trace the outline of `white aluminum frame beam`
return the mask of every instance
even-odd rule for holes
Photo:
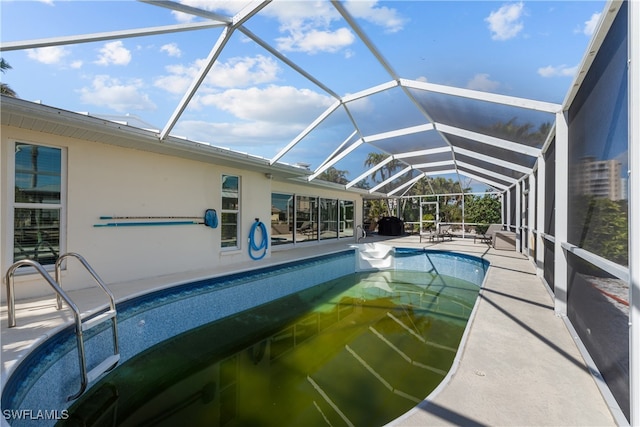
[[[446,133],[458,136],[485,144],[512,151],[525,154],[532,157],[537,157],[540,153],[540,149],[533,147],[510,141],[486,135],[439,123],[434,123],[436,130]]]
[[[222,51],[234,31],[230,26],[223,29],[223,30],[207,58],[204,65],[199,71],[197,76],[191,83],[189,87],[160,134],[160,140],[164,140],[169,134],[193,97]]]
[[[339,100],[340,96],[324,84],[318,80],[302,68],[288,58],[279,51],[271,46],[259,37],[242,25],[238,30],[240,31],[274,56],[310,81],[337,100]]]
[[[226,24],[232,24],[234,18],[227,16],[218,14],[214,12],[208,11],[172,1],[164,0],[138,0],[138,1],[152,5],[165,8],[190,15],[198,16],[206,19],[210,19],[222,22]]]
[[[339,1],[335,0],[331,0],[332,4],[353,30],[367,47],[368,49],[375,57],[393,79],[393,80],[398,81],[399,79],[398,75],[388,62],[382,55],[373,43],[364,32],[349,13]]]
[[[610,28],[617,15],[620,4],[623,2],[619,0],[609,0],[604,10],[608,12],[601,14],[599,23],[589,45],[586,49],[581,62],[578,67],[579,73],[576,74],[568,92],[563,102],[563,105],[571,105],[586,75],[586,71],[590,68],[606,37],[606,32],[599,31],[600,28],[605,27]]]
[[[456,162],[452,159],[452,160],[439,161],[439,162],[424,163],[412,165],[413,168],[415,169],[430,168],[434,168],[444,166],[455,166]]]
[[[401,159],[408,158],[412,157],[425,156],[447,152],[451,152],[452,150],[450,146],[441,146],[443,147],[430,148],[432,149],[419,150],[410,152],[400,153],[393,156],[396,159]]]
[[[431,171],[423,172],[425,176],[437,176],[449,174],[456,174],[459,172],[455,169],[448,169],[450,170]]]
[[[351,140],[356,136],[357,132],[358,131],[354,130],[333,152],[318,166],[318,169],[322,167],[328,162],[336,156],[348,143]]]
[[[363,173],[353,180],[346,184],[347,189],[359,182],[363,179],[372,174],[378,170],[391,161],[413,157],[422,156],[427,156],[432,154],[436,154],[446,152],[451,152],[451,148],[447,146],[437,148],[421,150],[411,152],[407,152],[389,156],[379,163]]]
[[[213,22],[199,22],[195,23],[191,23],[151,27],[135,29],[95,33],[71,36],[57,37],[0,43],[0,52],[28,49],[33,49],[45,47],[92,42],[97,42],[118,39],[138,37],[197,30],[224,27],[225,23]]]
[[[314,129],[321,123],[341,105],[341,101],[336,101],[329,107],[319,116],[305,129],[285,147],[272,158],[269,163],[272,165],[278,161],[281,158],[296,145]]]
[[[362,140],[369,143],[400,136],[432,130],[433,130],[433,125],[429,124],[420,125],[396,130],[363,137]],[[329,167],[336,163],[333,159],[337,151],[350,139],[359,131],[355,130],[349,138],[342,143],[339,148],[324,160],[311,177],[311,179],[317,177],[317,173],[321,173]],[[362,179],[362,178],[349,182],[346,188],[348,188]],[[342,155],[339,160],[345,157]],[[328,167],[324,166],[328,164]],[[378,170],[379,168],[374,169]]]
[[[486,162],[495,164],[521,173],[526,175],[532,172],[532,168],[531,168],[517,164],[499,159],[469,150],[457,147],[453,147],[454,153],[461,154],[481,160]]]
[[[430,131],[434,129],[433,123],[426,123],[428,124],[419,125],[376,134],[362,137],[367,142],[374,142],[382,140],[408,135],[417,133]]]
[[[556,315],[560,317],[566,317],[567,313],[568,272],[567,257],[563,248],[562,244],[568,240],[568,202],[569,198],[568,189],[569,176],[568,175],[569,164],[568,153],[568,122],[566,113],[561,112],[556,115],[556,138],[555,151],[556,155],[555,168],[555,210],[554,275],[554,310]]]
[[[458,161],[456,162],[460,170],[460,167],[471,170],[475,172],[483,174],[509,183],[509,185],[514,183],[518,180],[512,177],[497,173],[462,161]]]
[[[396,179],[405,174],[413,169],[410,165],[385,180],[369,190],[369,194],[374,192],[380,188]]]
[[[562,110],[562,105],[553,103],[532,100],[528,99],[496,94],[474,90],[453,87],[431,83],[405,79],[399,80],[401,86],[409,88],[444,94],[467,98],[510,106],[551,113],[556,113]]]
[[[385,83],[371,87],[367,89],[351,94],[341,97],[344,104],[375,94],[394,88],[398,86],[398,81],[390,81]]]
[[[401,185],[396,188],[388,193],[387,192],[387,196],[391,196],[401,190],[412,185],[421,179],[426,177],[426,175],[422,174],[421,174]]]
[[[466,171],[461,169],[458,169],[458,173],[463,176],[471,178],[498,189],[502,191],[503,191],[508,187],[503,184],[498,183],[494,181],[492,181],[484,177],[479,176]]]
[[[345,188],[348,189],[368,176],[374,173],[393,160],[394,160],[393,156],[388,156],[382,161],[376,165],[366,171],[345,185]]]
[[[310,181],[314,179],[323,172],[345,157],[365,142],[362,138],[359,138],[346,149],[342,152],[329,161],[325,162],[323,166],[315,170],[314,173],[308,176],[306,180]]]
[[[511,223],[511,202],[512,204],[510,187],[506,189],[505,188],[506,200],[506,206],[505,213],[506,211],[506,216],[504,224],[508,227],[508,231],[510,231]]]
[[[516,249],[516,251],[523,253],[522,236],[522,228],[521,230],[522,222],[522,196],[524,186],[522,181],[518,180],[515,185],[515,199],[516,197],[515,206],[516,210],[515,215],[515,223]]]
[[[536,264],[537,274],[540,278],[544,278],[544,247],[545,243],[544,234],[546,227],[546,222],[545,213],[546,207],[545,192],[547,191],[546,172],[546,162],[542,153],[541,154],[537,163],[537,194],[538,194],[536,207],[537,211],[535,227],[537,231],[536,238]],[[555,132],[555,125],[554,127],[554,134]]]
[[[526,239],[528,251],[528,256],[531,261],[534,262],[533,253],[536,244],[534,232],[535,226],[535,218],[536,214],[535,207],[535,203],[537,187],[537,183],[535,173],[529,174],[529,191],[526,197],[528,197],[527,203],[528,208],[525,214],[527,217],[527,235]]]
[[[268,4],[272,0],[267,0],[260,2],[255,2],[245,8],[232,18],[232,22],[222,32],[208,56],[204,66],[200,69],[197,76],[193,81],[162,131],[160,135],[160,140],[164,140],[171,131],[193,97],[224,48],[224,47],[237,27],[241,25],[257,13]],[[166,5],[176,5],[172,2],[159,1],[152,1],[151,3],[167,7]]]
[[[629,335],[630,344],[629,348],[630,382],[630,425],[640,426],[640,241],[637,237],[640,231],[640,124],[637,119],[640,115],[640,3],[636,1],[628,1],[629,10],[628,25],[629,31],[628,38],[629,60],[628,79],[629,109],[628,113],[629,131],[628,151],[629,161],[629,287],[630,328]]]

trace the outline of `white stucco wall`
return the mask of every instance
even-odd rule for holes
[[[12,262],[12,209],[10,197],[12,148],[15,141],[61,147],[67,150],[67,187],[66,234],[62,233],[62,251],[81,253],[107,284],[215,267],[250,260],[247,249],[249,231],[256,217],[269,226],[271,210],[271,191],[284,192],[354,200],[357,220],[360,216],[361,203],[359,196],[352,193],[271,180],[264,174],[132,149],[68,138],[3,126],[1,136],[0,165],[2,169],[0,246],[2,250],[0,260],[3,277]],[[200,225],[145,226],[137,227],[97,227],[93,225],[112,221],[99,220],[100,216],[202,216],[208,207],[221,211],[221,178],[223,174],[239,175],[241,180],[240,225],[239,249],[220,249],[220,227],[214,229]],[[36,275],[16,275],[16,298],[52,294],[47,285]],[[93,284],[81,268],[69,268],[64,277],[64,288],[79,289]],[[5,299],[4,286],[1,295]]]

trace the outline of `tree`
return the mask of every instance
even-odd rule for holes
[[[372,231],[375,225],[380,218],[386,215],[389,215],[389,207],[384,200],[369,200],[366,205],[365,212],[365,218],[371,225],[369,229]],[[371,178],[373,182],[378,183],[382,182],[389,178],[400,165],[399,161],[394,159],[389,162],[373,173]],[[365,167],[370,168],[375,166],[384,161],[388,156],[388,154],[378,153],[369,153],[364,163]]]
[[[324,181],[337,183],[342,184],[346,184],[349,182],[346,176],[349,172],[345,170],[339,170],[332,166],[320,174],[317,178]]]
[[[573,205],[571,219],[568,231],[569,242],[573,243],[580,247],[621,265],[628,265],[628,202],[624,200],[614,201],[604,198],[586,195],[573,196],[571,201]]]
[[[12,89],[6,84],[1,82],[0,87],[0,92],[2,95],[6,95],[11,97],[15,97],[17,96],[16,92]],[[0,58],[0,69],[2,73],[5,73],[7,69],[12,69],[12,68],[8,62],[7,62],[2,58]]]
[[[466,222],[480,224],[475,228],[480,234],[484,234],[489,225],[489,224],[500,223],[501,221],[501,200],[497,195],[487,193],[482,196],[472,195],[467,196],[465,204],[465,216]]]
[[[552,127],[551,122],[544,122],[535,130],[533,123],[516,124],[517,119],[515,117],[506,122],[497,122],[487,128],[486,129],[488,135],[496,135],[514,142],[529,145],[543,143],[547,137]]]
[[[441,195],[438,199],[439,205],[438,205],[440,216],[437,221],[448,223],[462,222],[462,203],[463,197],[462,193],[470,191],[470,188],[461,188],[460,183],[451,179],[446,179],[442,177],[425,177],[417,182],[410,191],[408,195],[423,195],[428,194]]]
[[[392,175],[392,173],[396,171],[400,165],[399,160],[392,160],[381,168],[372,173],[371,179],[375,182],[383,182]],[[377,153],[369,153],[366,158],[364,164],[365,167],[370,168],[376,166],[385,160],[389,155],[381,153]],[[377,180],[378,175],[381,177]]]

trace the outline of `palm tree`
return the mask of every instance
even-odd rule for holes
[[[325,181],[337,183],[342,184],[347,184],[349,179],[345,178],[349,171],[343,170],[339,170],[332,166],[330,167],[319,175],[318,174],[318,179]]]
[[[378,182],[376,178],[377,178],[378,174],[380,175],[379,183],[385,180],[400,166],[400,161],[393,159],[383,167],[373,172],[372,176],[372,180]],[[368,154],[366,160],[365,158],[364,166],[369,168],[373,167],[377,165],[383,161],[389,156],[388,154],[378,153],[373,152]]]
[[[0,93],[11,97],[16,97],[17,95],[15,91],[10,88],[7,84],[1,82],[0,87]],[[7,62],[2,58],[0,58],[0,69],[4,74],[7,70],[12,68],[8,62]]]
[[[552,127],[551,122],[544,122],[536,129],[533,123],[517,124],[517,118],[514,117],[506,122],[496,122],[487,128],[490,134],[496,134],[512,141],[530,145],[531,144],[540,144],[544,142],[548,135]]]

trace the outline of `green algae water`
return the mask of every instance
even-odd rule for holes
[[[70,418],[58,425],[177,426],[373,426],[382,425],[400,416],[425,398],[444,378],[451,366],[479,290],[478,286],[463,280],[416,271],[382,271],[350,275],[209,324],[164,342],[131,359],[106,376],[70,408]]]

